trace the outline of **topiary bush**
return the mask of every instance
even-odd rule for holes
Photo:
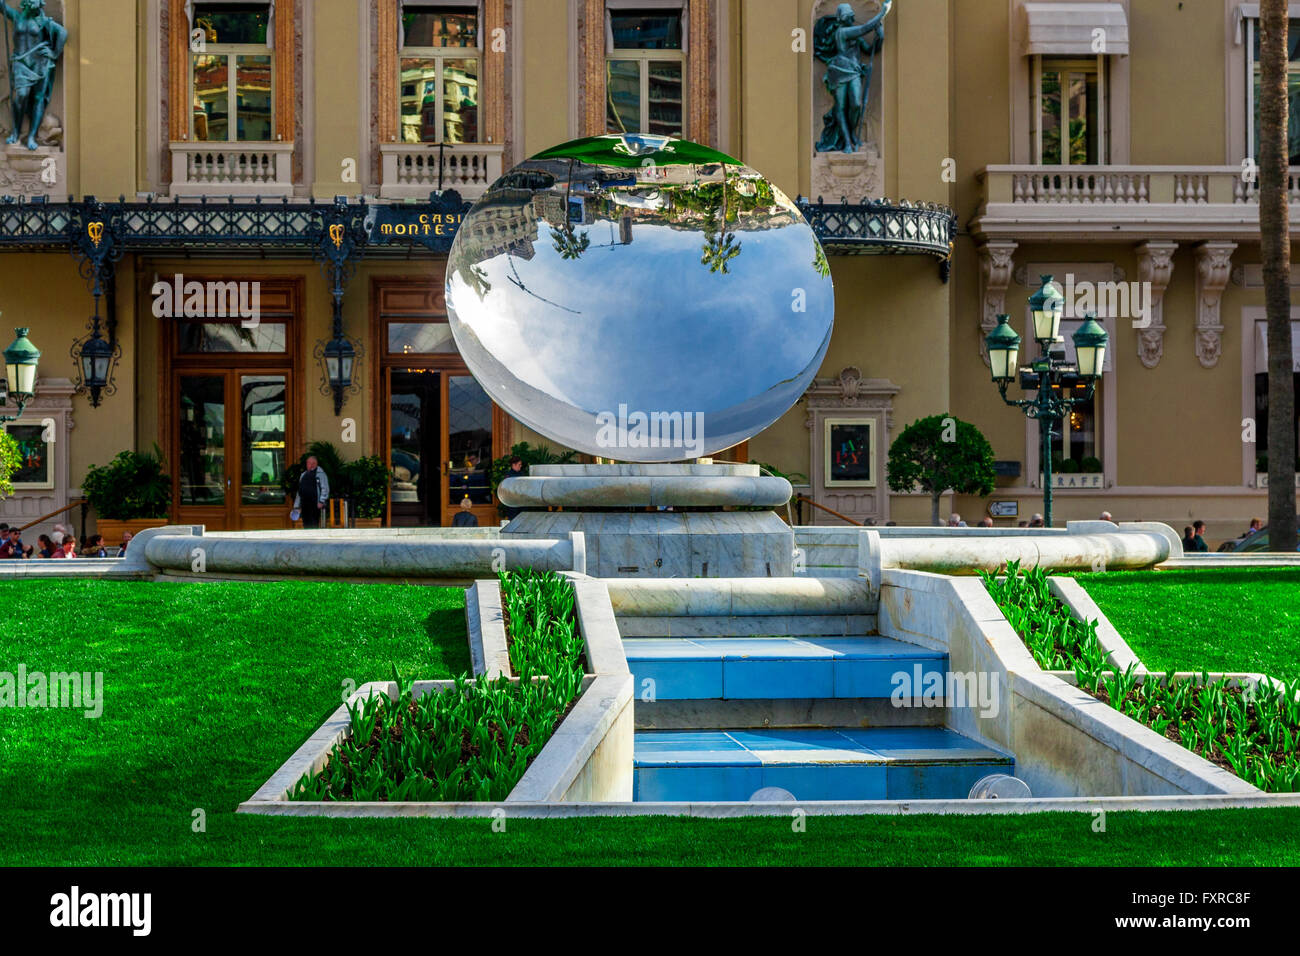
[[[941,495],[950,490],[958,494],[986,496],[992,493],[995,483],[993,450],[985,437],[974,425],[944,414],[920,419],[905,428],[891,446],[888,457],[887,484],[892,491],[900,493],[912,492],[919,488],[931,495],[931,519],[933,524],[940,525],[939,508]]]

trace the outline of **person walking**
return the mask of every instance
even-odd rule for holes
[[[306,467],[299,480],[298,491],[295,497],[293,507],[294,514],[301,517],[304,529],[316,529],[320,527],[321,513],[325,510],[330,494],[328,478],[315,455],[309,455],[305,463]]]

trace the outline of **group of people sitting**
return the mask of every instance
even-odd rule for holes
[[[62,525],[56,525],[51,533],[38,535],[36,545],[28,545],[23,542],[20,529],[0,522],[0,559],[52,559],[86,557],[124,557],[133,534],[125,532],[119,546],[106,546],[102,535],[96,534],[85,536],[78,547],[78,540]]]

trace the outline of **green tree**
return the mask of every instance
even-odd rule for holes
[[[1267,320],[1268,370],[1268,473],[1269,547],[1272,551],[1295,552],[1297,543],[1295,477],[1296,444],[1295,409],[1290,310],[1290,232],[1287,187],[1289,167],[1288,128],[1288,0],[1262,0],[1260,7],[1260,100],[1259,197],[1261,248]]]
[[[0,499],[12,495],[13,489],[10,478],[22,466],[22,458],[16,440],[6,431],[0,430]]]
[[[939,510],[941,496],[949,490],[959,494],[987,496],[993,492],[995,478],[993,450],[979,429],[950,415],[942,414],[921,419],[907,426],[890,447],[886,480],[891,491],[903,493],[919,488],[931,495],[931,522],[940,525]]]

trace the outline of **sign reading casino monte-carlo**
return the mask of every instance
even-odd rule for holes
[[[420,246],[430,251],[444,253],[450,250],[451,243],[471,205],[453,191],[431,197],[430,203],[380,205],[372,206],[366,217],[365,225],[370,245],[398,245]]]

